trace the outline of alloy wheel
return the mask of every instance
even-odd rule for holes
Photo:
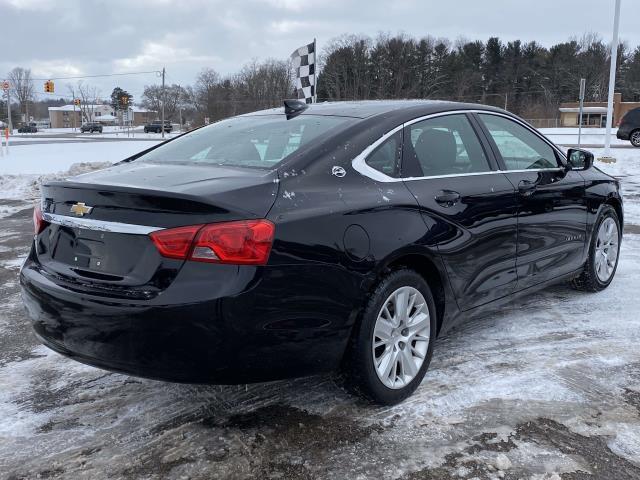
[[[595,270],[599,280],[604,283],[609,281],[615,269],[617,262],[619,250],[619,239],[618,226],[613,218],[607,217],[600,225],[596,241],[595,256]]]
[[[631,134],[630,138],[631,144],[637,147],[640,147],[640,130],[636,130]]]
[[[431,325],[430,316],[426,300],[419,290],[408,286],[395,290],[385,301],[377,317],[374,329],[372,343],[372,351],[374,366],[378,377],[386,387],[393,389],[400,389],[409,384],[416,376],[420,370],[425,360],[429,346]]]

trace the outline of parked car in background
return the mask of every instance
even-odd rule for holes
[[[310,105],[287,100],[285,109],[261,111],[224,120],[172,139],[104,170],[41,185],[42,199],[34,212],[34,240],[20,273],[23,298],[37,335],[50,348],[82,362],[116,371],[171,381],[239,384],[307,375],[341,368],[352,389],[383,405],[401,402],[420,385],[431,360],[436,338],[465,318],[473,318],[513,298],[567,280],[577,289],[594,292],[604,290],[615,276],[624,225],[619,181],[592,167],[593,154],[570,148],[567,154],[525,122],[506,111],[482,105],[427,101],[342,102]]]
[[[634,147],[640,147],[640,107],[635,109],[631,110],[623,117],[617,132],[617,138],[623,140],[629,140]]]
[[[83,124],[81,127],[81,133],[85,133],[87,132],[92,133],[96,132],[98,133],[102,133],[103,131],[103,127],[100,123],[94,122],[90,122]]]
[[[36,123],[32,122],[21,125],[18,129],[18,133],[34,133],[38,132]]]
[[[156,120],[144,126],[144,133],[162,133],[162,120]],[[170,133],[173,129],[172,125],[170,121],[166,120],[164,124],[164,129],[165,133]]]

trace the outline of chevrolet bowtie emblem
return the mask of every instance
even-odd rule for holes
[[[88,206],[84,203],[82,202],[78,202],[71,206],[71,207],[70,211],[76,215],[81,217],[85,215],[85,214],[89,214],[92,211],[93,207]]]

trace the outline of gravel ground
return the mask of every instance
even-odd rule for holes
[[[598,294],[578,293],[561,284],[462,325],[437,342],[431,368],[416,394],[400,406],[382,408],[368,405],[344,392],[335,377],[327,376],[244,386],[195,386],[164,383],[106,372],[76,363],[41,347],[32,335],[19,296],[18,271],[31,239],[31,212],[23,200],[0,200],[0,344],[0,479],[45,478],[92,479],[100,478],[279,479],[554,479],[640,479],[640,295],[640,228],[633,222],[627,226],[618,272],[610,288]],[[629,183],[631,212],[639,201],[634,183]]]

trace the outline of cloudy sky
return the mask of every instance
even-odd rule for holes
[[[547,46],[587,32],[595,32],[610,42],[613,19],[613,0],[359,0],[225,0],[0,0],[0,41],[5,46],[0,53],[0,80],[14,66],[30,67],[35,78],[61,77],[110,73],[155,71],[166,65],[168,83],[189,84],[203,67],[211,67],[223,74],[233,73],[252,58],[286,58],[293,49],[317,37],[319,48],[332,38],[347,33],[375,36],[380,32],[404,32],[411,35],[485,40],[491,36],[498,36],[505,40],[519,38],[525,41],[535,40]],[[106,97],[116,84],[128,90],[139,100],[144,85],[159,81],[152,74],[85,80],[98,86]],[[638,0],[622,0],[621,38],[633,47],[640,45],[640,32],[636,8]],[[58,80],[55,93],[67,96],[66,83],[75,81]],[[36,91],[43,92],[39,80]]]

